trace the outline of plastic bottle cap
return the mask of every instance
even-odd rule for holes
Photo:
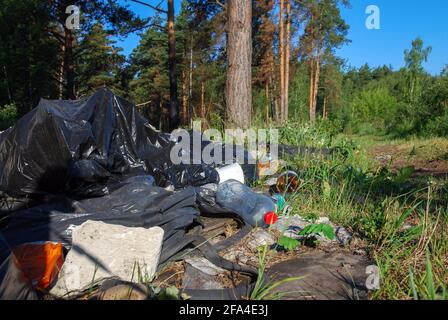
[[[267,225],[271,225],[276,223],[278,221],[278,217],[276,213],[272,212],[269,212],[264,215],[264,220]]]

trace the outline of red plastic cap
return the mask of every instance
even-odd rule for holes
[[[274,224],[278,221],[278,217],[276,213],[272,212],[265,213],[264,220],[267,225],[270,225]]]

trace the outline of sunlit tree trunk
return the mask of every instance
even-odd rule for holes
[[[285,66],[284,101],[283,121],[286,122],[289,116],[289,88],[290,66],[290,53],[291,31],[291,0],[286,0],[286,37],[285,60]]]
[[[280,0],[280,8],[279,31],[279,57],[280,79],[280,111],[279,115],[280,123],[284,121],[285,97],[285,45],[284,16],[285,5],[284,0]]]
[[[310,69],[309,88],[309,112],[310,120],[311,122],[315,122],[316,118],[316,110],[313,108],[314,104],[314,68],[315,64],[314,57],[314,53],[315,49],[314,48],[315,44],[314,35],[314,27],[311,27],[311,42],[309,56]]]
[[[318,49],[317,57],[316,60],[316,64],[315,68],[316,68],[314,83],[313,88],[313,103],[312,107],[314,114],[316,114],[317,106],[317,100],[319,88],[320,75],[321,67],[321,56],[320,49]]]
[[[231,124],[241,128],[248,128],[251,124],[252,94],[252,0],[229,0],[227,3],[228,25],[227,50],[228,66],[226,88],[226,98],[229,120]]]

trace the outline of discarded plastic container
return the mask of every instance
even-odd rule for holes
[[[272,154],[268,154],[264,156],[258,161],[257,167],[258,173],[259,178],[274,175],[277,171],[279,167],[279,163],[278,159],[273,159]]]
[[[278,220],[278,215],[276,213],[272,212],[265,213],[264,220],[267,225],[271,225],[275,224]]]
[[[237,163],[229,165],[219,168],[215,169],[218,173],[219,177],[219,183],[223,183],[230,180],[235,180],[241,182],[243,185],[245,182],[244,173],[242,167]]]
[[[287,171],[279,176],[277,180],[276,188],[278,193],[292,193],[297,192],[300,186],[300,182],[298,174],[292,171]]]
[[[217,203],[225,208],[232,210],[243,218],[245,222],[255,227],[267,227],[263,217],[270,212],[276,212],[276,207],[272,199],[267,196],[253,192],[249,187],[235,180],[229,180],[219,185],[216,195],[216,199]]]
[[[62,247],[62,243],[45,242],[47,243],[37,243],[25,244],[14,248],[12,252],[15,259],[14,260],[18,267],[31,282],[34,288],[43,290],[49,287],[57,276],[62,267],[64,261]]]
[[[276,194],[272,196],[273,199],[275,204],[277,205],[277,212],[281,214],[286,204],[286,200],[285,199],[282,195],[278,194]]]

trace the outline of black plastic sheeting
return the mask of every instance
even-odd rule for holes
[[[131,103],[115,95],[107,89],[102,89],[90,97],[77,101],[59,101],[42,100],[36,108],[19,120],[15,126],[0,135],[0,190],[14,196],[63,192],[79,195],[83,197],[102,195],[106,192],[105,184],[113,176],[129,174],[138,175],[150,174],[155,177],[158,185],[163,187],[172,185],[178,188],[203,184],[210,182],[217,182],[217,174],[212,168],[202,165],[188,166],[171,164],[170,152],[174,142],[170,141],[169,135],[159,133],[139,114]]]
[[[6,260],[0,263],[0,300],[38,300],[38,295],[33,288],[30,280],[26,278],[26,277],[20,269],[14,258],[14,254],[9,254]]]
[[[153,179],[149,176],[139,176],[125,181],[121,187],[110,194],[102,197],[80,200],[75,200],[68,197],[56,197],[53,201],[28,209],[17,211],[7,217],[4,222],[5,226],[0,231],[0,241],[12,248],[25,243],[46,241],[61,242],[69,249],[71,242],[71,233],[74,227],[79,226],[89,220],[97,221],[130,227],[141,227],[146,228],[159,226],[164,229],[164,239],[161,262],[164,262],[187,245],[185,234],[189,229],[199,224],[198,220],[200,213],[196,204],[196,191],[192,186],[176,192],[171,192],[161,188],[153,186]],[[2,253],[0,261],[6,258]]]
[[[215,169],[220,164],[174,165],[170,159],[171,149],[176,143],[169,134],[159,133],[136,110],[133,104],[115,95],[107,89],[102,89],[90,97],[77,101],[58,101],[42,100],[37,107],[17,122],[15,126],[0,134],[0,191],[3,195],[0,205],[0,264],[3,270],[0,274],[0,281],[22,277],[16,270],[8,270],[11,249],[18,245],[31,242],[52,241],[62,242],[69,250],[71,243],[71,230],[88,220],[94,220],[131,227],[163,227],[165,235],[160,262],[164,263],[198,239],[186,236],[187,232],[201,225],[200,215],[235,215],[215,205],[213,199],[214,193],[200,186],[219,183],[219,177]],[[256,176],[256,165],[243,165],[243,169],[249,182]],[[10,289],[9,296],[26,297],[27,287]],[[176,191],[166,191],[169,186]],[[205,141],[202,147],[212,143]],[[7,206],[8,202],[13,203],[12,207]]]

